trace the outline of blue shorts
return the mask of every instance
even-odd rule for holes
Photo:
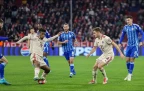
[[[65,55],[66,60],[70,60],[70,57],[75,57],[75,52],[74,51],[70,51],[68,52],[64,52],[64,57]]]
[[[48,54],[49,43],[47,41],[44,45],[43,52],[47,53]]]
[[[125,56],[127,57],[138,58],[139,55],[138,46],[128,46],[126,47]]]
[[[0,60],[3,56],[2,53],[1,55],[0,53]]]

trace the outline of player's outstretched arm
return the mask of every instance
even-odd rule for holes
[[[144,33],[142,29],[140,27],[139,31],[141,34],[142,35],[141,42],[144,42]]]
[[[98,46],[94,46],[89,54],[86,56],[87,58],[96,51],[97,47]]]
[[[119,47],[116,43],[112,41],[112,45],[117,49],[120,54],[121,58],[125,58],[125,57]]]
[[[58,41],[58,43],[59,45],[64,44],[68,42],[68,40],[66,40],[62,42],[60,41]]]
[[[18,44],[24,41],[25,40],[30,39],[28,38],[30,37],[26,36],[20,39],[20,40],[16,42]]]
[[[52,37],[48,38],[47,38],[44,40],[48,42],[53,40],[58,37],[60,37],[58,36],[62,33],[60,31],[58,34]]]
[[[121,48],[123,46],[121,45],[123,40],[126,33],[123,28],[122,33],[120,38],[119,45],[117,45]]]

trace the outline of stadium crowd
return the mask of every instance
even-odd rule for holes
[[[114,40],[118,40],[122,29],[125,23],[124,24],[124,19],[125,15],[131,14],[134,18],[134,21],[140,25],[144,30],[144,1],[142,0],[73,0],[73,30],[76,33],[78,41],[93,41],[93,37],[91,37],[92,33],[92,28],[98,26],[99,26],[104,30],[103,33],[109,36]],[[10,41],[16,41],[29,33],[29,28],[34,27],[36,31],[37,30],[39,25],[40,25],[44,26],[42,27],[48,30],[52,36],[59,32],[63,30],[62,28],[62,24],[71,22],[70,21],[70,0],[27,0],[27,3],[20,5],[19,6],[15,4],[15,0],[4,0],[4,4],[0,6],[0,18],[4,19],[5,24],[4,22],[3,32],[1,31],[0,35],[3,36],[11,36],[15,39]]]

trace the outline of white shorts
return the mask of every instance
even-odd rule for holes
[[[30,57],[31,62],[33,65],[34,61],[34,60],[38,61],[40,65],[40,67],[46,65],[46,64],[43,59],[43,57],[38,55],[34,53],[32,53]]]
[[[100,62],[103,62],[107,64],[113,60],[114,58],[114,53],[109,53],[111,54],[103,54],[98,58],[95,60],[99,63]]]

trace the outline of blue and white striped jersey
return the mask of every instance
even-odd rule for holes
[[[74,41],[76,38],[75,34],[73,33],[75,32],[69,31],[67,32],[63,32],[58,38],[59,41],[62,42],[66,40],[68,40],[68,42],[64,44],[62,44],[62,46],[63,52],[67,52],[75,50],[74,49]]]
[[[125,25],[122,31],[122,34],[120,38],[120,44],[121,44],[124,38],[124,37],[126,33],[128,41],[127,44],[129,46],[138,46],[139,44],[139,35],[138,37],[139,33],[142,35],[142,39],[144,39],[144,35],[143,31],[140,26],[136,24],[131,24],[133,25]]]

